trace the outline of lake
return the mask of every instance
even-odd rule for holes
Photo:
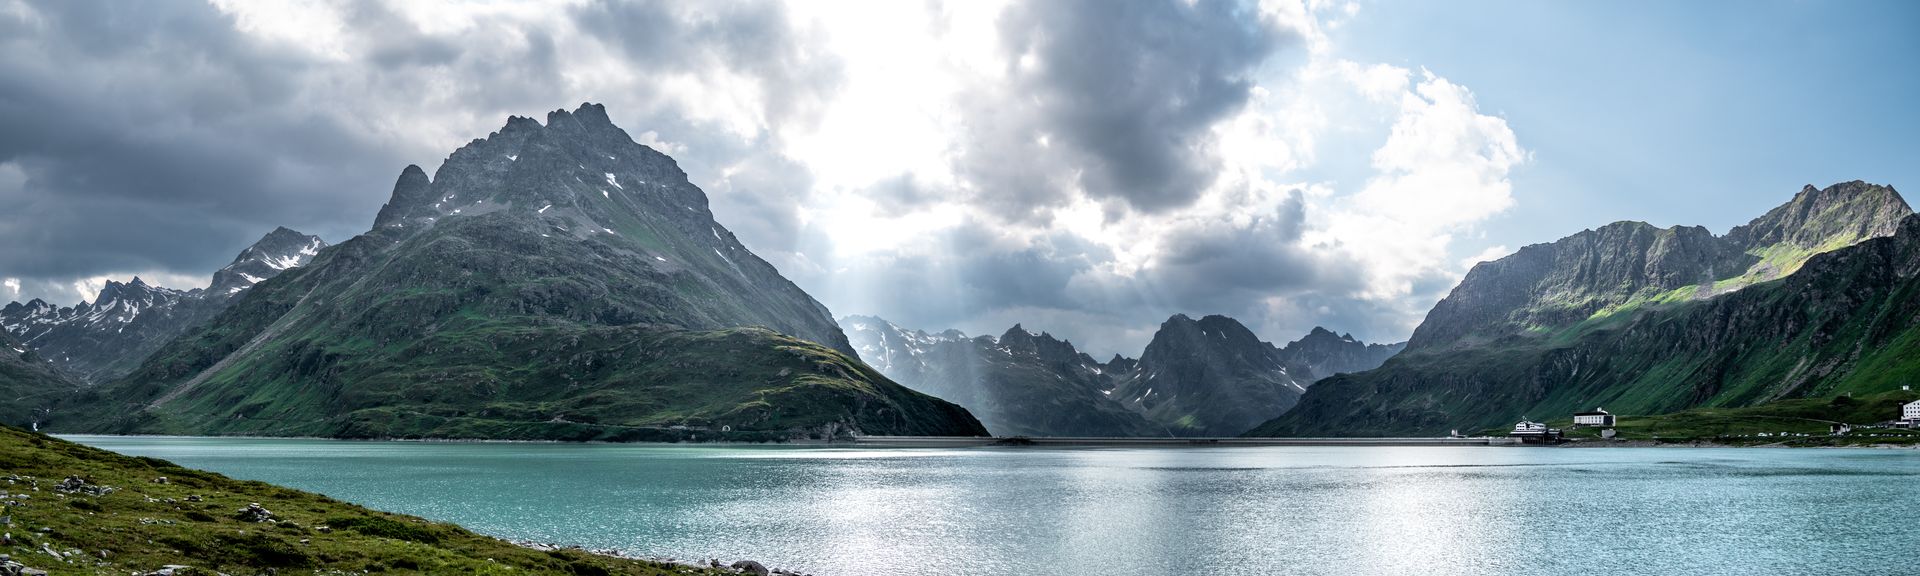
[[[685,559],[748,559],[823,576],[1092,574],[1129,575],[1256,573],[1315,574],[1823,573],[1920,573],[1920,450],[1436,447],[1013,448],[943,449],[773,446],[379,442],[285,439],[65,436],[96,447],[311,491],[371,507],[453,522],[498,537],[578,545]]]

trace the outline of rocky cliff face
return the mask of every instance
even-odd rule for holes
[[[1017,325],[1000,336],[969,338],[954,329],[935,334],[904,329],[875,317],[851,316],[841,320],[855,346],[871,365],[910,388],[959,404],[975,414],[992,433],[1002,436],[1160,436],[1165,434],[1147,420],[1107,397],[1116,380],[1108,370],[1112,362],[1103,364],[1078,351],[1072,344],[1046,333],[1034,334]]]
[[[1572,260],[1590,266],[1561,269],[1526,252],[1477,267],[1416,333],[1430,338],[1376,370],[1331,378],[1316,385],[1294,410],[1251,433],[1282,436],[1434,434],[1509,424],[1522,417],[1552,418],[1599,404],[1621,414],[1656,414],[1696,407],[1739,407],[1786,398],[1875,393],[1896,388],[1907,375],[1919,373],[1920,286],[1913,280],[1920,263],[1920,222],[1890,188],[1848,182],[1819,191],[1809,187],[1785,205],[1719,239],[1721,260],[1745,263],[1740,272],[1677,298],[1649,300],[1637,307],[1617,307],[1612,313],[1565,316],[1533,334],[1508,335],[1494,342],[1437,338],[1501,326],[1515,318],[1547,318],[1521,306],[1516,314],[1465,313],[1506,310],[1488,302],[1519,301],[1511,287],[1497,284],[1503,278],[1576,278],[1612,269],[1589,257]],[[1638,281],[1647,286],[1673,286],[1645,262],[1640,261]],[[1552,253],[1585,243],[1563,240],[1541,250]],[[1884,220],[1903,209],[1908,216],[1890,228]],[[1471,330],[1467,318],[1500,318]],[[1614,254],[1653,254],[1629,249]]]
[[[739,243],[708,211],[705,196],[668,157],[633,141],[596,104],[549,114],[545,123],[515,117],[500,130],[453,153],[430,180],[419,167],[407,166],[370,232],[321,251],[310,264],[241,293],[240,299],[215,320],[164,347],[130,375],[78,401],[95,410],[82,426],[92,430],[315,435],[628,439],[677,426],[733,433],[828,436],[851,434],[968,435],[984,433],[977,421],[956,406],[903,389],[860,363],[827,310]]]
[[[1283,356],[1306,366],[1316,379],[1323,379],[1337,374],[1362,372],[1378,367],[1405,348],[1406,343],[1386,344],[1369,344],[1356,340],[1349,334],[1338,335],[1322,327],[1316,327],[1301,339],[1289,343],[1280,350]]]
[[[239,293],[256,284],[309,261],[325,243],[318,238],[280,227],[241,252],[232,263],[215,273],[210,289],[179,290],[149,285],[137,277],[126,283],[108,281],[94,300],[71,307],[57,307],[37,299],[0,308],[0,325],[52,362],[65,373],[83,383],[98,383],[122,376],[165,343],[217,314]]]
[[[244,250],[227,266],[213,274],[211,285],[206,291],[211,297],[230,297],[258,283],[271,278],[289,269],[307,265],[327,244],[317,236],[306,235],[280,226]]]
[[[1234,436],[1289,409],[1315,379],[1306,365],[1293,360],[1230,317],[1212,315],[1196,320],[1177,314],[1164,322],[1142,355],[1134,372],[1115,389],[1112,396],[1180,436]]]
[[[1409,350],[1479,345],[1504,338],[1542,336],[1573,325],[1646,306],[1707,299],[1791,274],[1813,255],[1892,233],[1901,218],[1913,212],[1894,189],[1855,181],[1818,189],[1808,186],[1787,203],[1719,238],[1700,227],[1657,228],[1641,222],[1620,222],[1582,232],[1551,243],[1528,246],[1505,258],[1477,265],[1449,295],[1434,307],[1409,341]]]

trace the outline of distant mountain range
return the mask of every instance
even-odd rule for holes
[[[902,388],[859,362],[826,308],[788,281],[714,220],[704,195],[668,156],[633,141],[597,104],[550,113],[544,122],[514,116],[499,131],[456,150],[431,179],[417,165],[405,168],[369,232],[319,251],[311,262],[244,291],[216,317],[163,346],[127,375],[77,394],[54,422],[58,430],[151,433],[630,440],[635,439],[833,437],[852,434],[981,435],[981,424],[958,406]]]
[[[1885,392],[1920,378],[1920,218],[1891,187],[1854,182],[1801,190],[1790,201],[1719,237],[1702,228],[1617,222],[1479,264],[1428,315],[1405,344],[1369,344],[1319,327],[1282,347],[1264,341],[1231,317],[1174,315],[1163,322],[1140,356],[1097,360],[1063,339],[1017,325],[995,337],[906,329],[872,316],[834,320],[826,308],[741,244],[709,211],[706,197],[670,157],[635,142],[595,104],[534,119],[518,117],[452,153],[431,178],[418,166],[406,166],[369,231],[335,246],[282,227],[245,249],[203,289],[175,290],[134,280],[108,283],[94,300],[63,308],[37,299],[0,308],[0,421],[72,432],[602,440],[839,438],[854,435],[1182,436],[1398,436],[1480,430],[1602,406],[1626,416]]]
[[[107,281],[95,300],[68,307],[58,307],[37,298],[24,303],[13,302],[0,309],[0,326],[48,359],[65,374],[86,384],[99,383],[123,376],[166,342],[201,324],[225,308],[241,292],[284,271],[306,264],[327,244],[319,238],[283,228],[272,231],[237,256],[232,263],[216,272],[209,288],[184,290],[153,286],[136,277],[127,282]]]
[[[966,406],[997,436],[1228,436],[1238,434],[1287,410],[1320,376],[1376,368],[1402,345],[1371,345],[1319,328],[1281,349],[1260,340],[1237,321],[1224,316],[1189,317],[1177,314],[1165,321],[1138,361],[1117,355],[1102,363],[1046,332],[1035,334],[1017,325],[998,337],[971,337],[953,329],[937,333],[902,328],[877,317],[849,316],[840,321],[863,358],[881,372],[911,388]]]
[[[1522,417],[1542,419],[1600,406],[1621,414],[1659,414],[1697,407],[1741,407],[1783,399],[1883,392],[1920,375],[1920,224],[1920,220],[1894,189],[1856,181],[1800,191],[1791,201],[1720,237],[1698,227],[1657,228],[1641,222],[1614,223],[1478,265],[1426,318],[1403,353],[1376,370],[1329,379],[1312,388],[1295,409],[1250,433],[1264,436],[1355,436],[1433,434],[1506,425]]]

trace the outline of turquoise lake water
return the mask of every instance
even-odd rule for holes
[[[71,436],[88,445],[321,493],[371,507],[453,522],[490,535],[681,558],[747,559],[824,576],[1092,574],[1133,575],[1258,573],[1297,574],[1920,574],[1920,451],[1811,449],[1559,449],[1480,447],[1284,447],[1067,449],[1003,448],[934,449],[578,444],[450,443],[155,437]]]

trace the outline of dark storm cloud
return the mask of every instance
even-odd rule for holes
[[[1110,2],[1079,0],[1017,4],[1000,17],[999,29],[1013,83],[980,88],[967,94],[961,104],[974,139],[963,148],[959,168],[974,182],[977,194],[1005,217],[1030,218],[1036,209],[1068,199],[1067,187],[1076,184],[1094,198],[1118,200],[1135,209],[1151,212],[1188,205],[1213,179],[1220,165],[1212,147],[1211,126],[1241,109],[1250,98],[1251,74],[1274,52],[1298,38],[1265,24],[1246,3],[1226,1]]]
[[[1279,343],[1298,338],[1317,323],[1365,336],[1402,334],[1407,327],[1367,324],[1383,317],[1375,305],[1340,296],[1361,288],[1360,268],[1341,264],[1300,244],[1305,227],[1304,199],[1297,191],[1238,222],[1181,222],[1164,231],[1166,247],[1149,265],[1124,275],[1104,268],[1116,256],[1097,244],[1063,231],[1047,235],[1028,245],[999,241],[992,227],[975,221],[937,234],[933,241],[942,249],[861,261],[822,277],[805,277],[800,283],[832,297],[827,303],[840,313],[874,314],[905,326],[934,330],[957,327],[971,334],[997,334],[1015,322],[1071,340],[1097,355],[1137,355],[1160,321],[1173,314],[1224,314],[1242,321],[1266,339]],[[836,284],[840,277],[861,280]],[[861,284],[884,287],[863,290]]]
[[[10,34],[0,44],[8,55],[0,64],[0,163],[18,168],[26,180],[0,193],[9,209],[0,218],[0,275],[43,279],[143,267],[211,271],[254,237],[297,214],[326,210],[333,199],[329,185],[287,185],[331,167],[374,160],[361,139],[327,119],[295,110],[302,57],[252,41],[235,31],[233,20],[201,4],[90,2],[31,3],[28,13],[0,16]]]
[[[202,2],[35,1],[0,18],[0,168],[0,277],[21,279],[20,298],[46,296],[70,303],[75,279],[143,270],[204,277],[269,229],[284,225],[338,241],[365,230],[402,167],[412,162],[431,167],[463,142],[497,128],[509,114],[532,115],[588,100],[605,102],[633,134],[658,129],[664,138],[692,144],[676,155],[697,179],[733,165],[744,169],[729,197],[714,206],[746,222],[739,234],[751,244],[790,249],[798,222],[793,213],[810,177],[778,155],[766,138],[746,143],[720,129],[692,124],[650,84],[661,71],[688,74],[722,71],[754,78],[767,88],[767,117],[806,113],[833,87],[832,63],[790,43],[802,40],[786,28],[782,6],[762,4],[701,5],[656,19],[636,14],[657,4],[588,5],[577,18],[630,50],[620,51],[642,79],[613,89],[574,89],[560,41],[573,30],[568,21],[482,15],[458,30],[428,34],[383,2],[360,1],[339,5],[346,55],[328,54],[242,32],[236,18]],[[645,36],[666,42],[652,47],[631,45],[635,35],[615,34],[621,24],[644,24]]]

